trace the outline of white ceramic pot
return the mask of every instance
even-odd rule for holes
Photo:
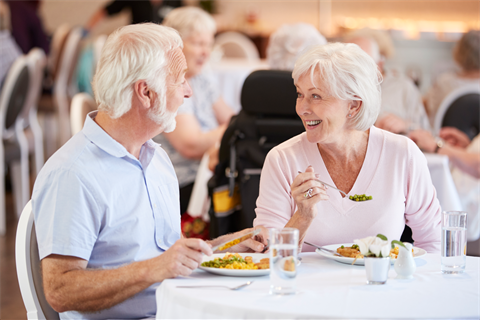
[[[383,258],[373,257],[364,257],[365,267],[367,279],[367,284],[377,285],[381,284],[385,284],[388,278],[388,274],[390,267],[390,257]]]
[[[395,260],[394,268],[397,275],[397,279],[412,279],[414,273],[416,269],[416,265],[412,253],[412,244],[408,243],[403,244],[408,248],[399,247],[399,254],[396,261]]]

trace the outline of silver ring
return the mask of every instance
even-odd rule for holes
[[[304,198],[311,198],[312,196],[313,189],[311,187],[306,193],[305,191]]]

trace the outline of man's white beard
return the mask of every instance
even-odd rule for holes
[[[162,132],[168,133],[173,131],[176,127],[176,122],[175,118],[178,112],[169,112],[165,106],[164,111],[160,111],[161,106],[159,100],[157,100],[154,108],[150,109],[148,113],[149,118],[157,124],[162,127]]]

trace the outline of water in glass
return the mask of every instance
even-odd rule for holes
[[[464,271],[466,262],[466,228],[456,227],[442,227],[441,269],[443,273],[460,273]]]

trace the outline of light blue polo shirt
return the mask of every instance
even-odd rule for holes
[[[180,237],[179,187],[173,166],[165,151],[152,141],[147,141],[142,147],[139,161],[95,123],[96,111],[87,116],[83,130],[74,136],[47,161],[36,180],[32,197],[40,259],[52,254],[72,256],[87,260],[88,264],[87,268],[96,269],[115,268],[123,265],[156,257],[173,245]],[[101,312],[88,314],[73,312],[61,313],[61,319],[117,319],[155,317],[156,312],[155,291],[158,284],[150,287],[122,303]]]

